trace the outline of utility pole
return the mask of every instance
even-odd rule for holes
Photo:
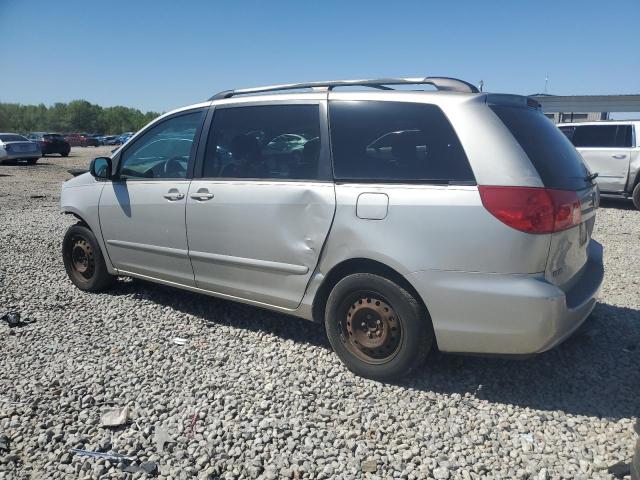
[[[546,73],[545,78],[545,82],[544,93],[547,94],[548,94],[548,76]]]

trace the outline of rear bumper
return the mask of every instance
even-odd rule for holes
[[[12,160],[25,159],[36,158],[40,158],[41,154],[40,150],[30,152],[8,152],[4,154],[0,155],[0,161]]]
[[[486,354],[498,354],[513,355],[538,353],[552,348],[563,341],[577,329],[593,310],[604,273],[601,245],[592,240],[589,246],[588,260],[577,281],[568,293],[549,283],[540,275],[495,274],[439,271],[421,271],[405,276],[422,297],[431,315],[438,346],[441,351]]]

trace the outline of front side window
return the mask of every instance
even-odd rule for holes
[[[203,118],[204,112],[199,111],[176,116],[160,122],[146,132],[124,151],[120,161],[119,174],[121,178],[141,179],[186,178],[188,163],[194,153],[194,139]]]
[[[451,125],[438,106],[426,104],[371,101],[331,101],[329,106],[330,124],[335,176],[337,180],[443,183],[456,182],[475,182],[474,176],[462,147]]]
[[[300,179],[312,180],[319,178],[320,136],[319,105],[292,104],[288,105],[243,106],[216,109],[212,129],[208,140],[202,177],[209,178]]]

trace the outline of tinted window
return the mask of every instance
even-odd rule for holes
[[[159,123],[146,132],[124,151],[120,161],[120,177],[125,178],[186,178],[187,167],[189,160],[193,154],[194,138],[203,116],[203,112],[200,111],[170,118]]]
[[[27,140],[28,139],[20,135],[14,134],[0,134],[0,140],[4,142],[29,141]]]
[[[320,134],[319,105],[269,105],[267,106],[247,106],[217,109],[214,116],[212,131],[208,139],[203,177],[286,179],[319,179]]]
[[[604,125],[600,126],[596,125],[587,125],[583,126],[576,126],[572,139],[573,144],[577,147],[612,147],[616,146],[616,142],[617,126],[613,125]]]
[[[580,156],[566,136],[547,118],[539,111],[529,108],[492,105],[492,109],[510,131],[528,156],[544,184],[547,188],[576,190],[584,188],[589,185],[586,177],[588,173]]]
[[[332,101],[329,105],[331,134],[335,177],[339,180],[378,180],[396,182],[423,182],[446,183],[453,181],[474,182],[474,177],[462,147],[452,127],[440,109],[434,105],[410,103],[363,101]]]

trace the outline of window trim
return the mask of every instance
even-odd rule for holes
[[[329,144],[330,139],[328,129],[328,112],[326,99],[321,100],[315,99],[275,100],[267,100],[245,101],[236,103],[212,104],[210,108],[210,115],[203,130],[200,143],[203,147],[199,149],[201,153],[194,164],[193,179],[208,181],[258,182],[289,183],[332,183],[332,165],[331,152]],[[275,106],[277,105],[317,105],[319,113],[320,147],[317,178],[313,179],[262,178],[242,177],[214,177],[204,176],[204,164],[209,138],[213,133],[215,114],[216,110],[247,107],[266,106]]]
[[[184,110],[165,116],[152,122],[147,125],[135,135],[136,139],[112,157],[112,180],[124,182],[141,181],[147,182],[150,181],[168,181],[191,180],[193,176],[193,166],[197,157],[202,129],[207,117],[207,107],[198,107],[192,109]],[[187,166],[187,171],[185,177],[163,178],[148,178],[144,177],[126,178],[121,178],[120,173],[123,155],[133,147],[150,130],[161,124],[178,117],[199,112],[203,113],[194,135],[192,150],[193,154],[190,153],[190,157]]]

